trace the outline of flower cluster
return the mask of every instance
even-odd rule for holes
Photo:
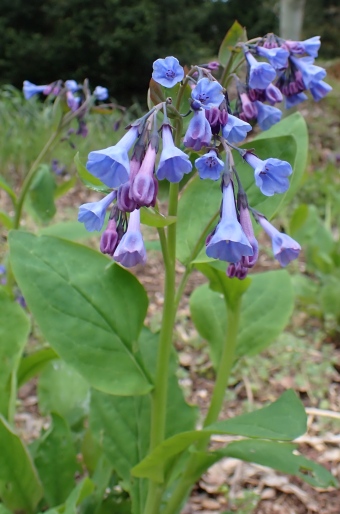
[[[85,120],[86,109],[83,108],[86,101],[87,103],[99,101],[100,102],[107,100],[109,96],[107,88],[98,85],[91,94],[86,81],[85,81],[84,85],[79,84],[74,80],[67,80],[64,82],[60,80],[47,85],[37,85],[25,80],[23,84],[23,91],[25,99],[28,100],[34,96],[40,94],[49,97],[62,97],[71,113],[75,113],[78,123],[78,129],[76,134],[86,138],[88,132]],[[69,133],[70,133],[74,130],[71,129]]]
[[[327,72],[321,67],[314,65],[314,58],[317,57],[320,44],[320,36],[314,37],[301,42],[282,39],[273,34],[269,34],[263,38],[259,38],[256,44],[244,44],[243,48],[247,64],[247,75],[245,83],[241,82],[237,77],[237,84],[238,96],[236,110],[237,115],[244,121],[256,120],[262,130],[267,130],[281,119],[281,111],[273,105],[280,103],[284,99],[286,109],[294,106],[307,99],[305,91],[309,90],[314,100],[319,101],[333,88],[323,81]],[[268,61],[258,61],[255,56]]]
[[[218,70],[218,66],[205,65],[192,67],[186,76],[176,57],[155,60],[152,78],[163,87],[170,88],[180,82],[183,88],[189,83],[191,87],[190,111],[191,115],[183,140],[183,147],[179,148],[179,137],[174,142],[173,133],[168,116],[172,100],[168,99],[156,105],[144,116],[129,125],[126,133],[116,145],[89,153],[86,169],[113,191],[100,201],[85,204],[80,207],[78,218],[89,231],[101,230],[105,222],[106,211],[111,206],[107,227],[101,236],[100,249],[122,265],[129,267],[146,261],[146,253],[140,228],[140,207],[154,207],[157,201],[158,181],[165,179],[173,183],[180,182],[185,175],[191,172],[193,167],[187,152],[193,150],[201,154],[195,161],[195,167],[201,180],[221,180],[222,196],[219,221],[206,240],[206,252],[208,257],[229,262],[227,273],[229,277],[245,278],[258,259],[259,246],[255,237],[251,216],[271,238],[275,257],[283,267],[299,256],[300,245],[287,235],[279,232],[262,214],[251,208],[234,164],[232,151],[238,151],[243,159],[254,171],[254,182],[264,196],[285,193],[289,187],[289,178],[292,173],[292,166],[287,162],[272,157],[262,161],[252,150],[242,150],[234,145],[243,141],[252,128],[248,121],[256,118],[261,127],[266,129],[279,120],[281,112],[272,106],[264,105],[265,100],[272,104],[282,99],[281,89],[271,83],[294,62],[297,45],[290,50],[288,44],[275,44],[277,37],[268,36],[255,45],[245,46],[245,57],[248,69],[246,84],[238,83],[238,105],[242,106],[239,116],[233,115],[226,90],[210,72]],[[268,58],[269,62],[258,62],[253,54]],[[306,53],[310,46],[306,44],[302,47]],[[161,127],[158,121],[163,110]],[[176,112],[175,117],[187,116]]]

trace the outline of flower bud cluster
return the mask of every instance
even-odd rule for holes
[[[206,252],[208,257],[229,262],[227,273],[229,277],[245,278],[258,259],[259,246],[254,234],[251,214],[272,240],[274,256],[282,266],[297,258],[300,250],[300,245],[288,236],[277,231],[262,214],[251,208],[234,164],[232,150],[238,151],[243,159],[254,171],[254,182],[264,196],[285,193],[289,187],[289,178],[292,173],[292,166],[287,162],[275,158],[261,159],[249,150],[242,150],[234,145],[243,141],[252,128],[248,121],[256,119],[262,129],[267,129],[281,118],[281,112],[272,105],[282,100],[283,96],[289,97],[281,86],[282,77],[288,69],[305,66],[304,57],[297,59],[294,55],[317,51],[306,41],[295,45],[269,34],[255,45],[245,44],[244,49],[248,71],[245,84],[238,79],[237,88],[237,109],[233,114],[227,92],[211,72],[220,70],[217,63],[193,67],[186,75],[178,60],[174,57],[159,59],[154,63],[153,80],[165,88],[172,88],[180,82],[183,88],[189,83],[191,87],[190,111],[191,115],[180,149],[179,141],[175,144],[168,116],[169,100],[156,105],[146,115],[129,125],[127,132],[116,145],[89,153],[86,169],[113,191],[98,202],[83,204],[79,210],[79,221],[83,222],[88,230],[102,230],[107,209],[113,203],[107,227],[102,235],[100,249],[127,268],[146,261],[146,254],[140,227],[140,207],[154,207],[157,201],[158,181],[164,179],[174,183],[180,182],[194,168],[187,153],[193,150],[201,154],[195,161],[195,167],[201,180],[221,181],[222,194],[219,221],[206,240]],[[316,66],[312,65],[311,74],[321,80],[325,74],[314,70]],[[163,109],[164,116],[159,130],[157,124],[157,118]],[[306,79],[301,70],[303,85],[317,84]],[[270,62],[258,62],[254,55],[265,58]],[[187,116],[177,112],[176,116]]]

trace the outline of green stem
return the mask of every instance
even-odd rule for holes
[[[233,307],[227,304],[227,318],[228,320],[226,340],[223,349],[219,365],[214,389],[209,410],[203,424],[204,428],[217,420],[224,401],[225,394],[235,356],[235,352],[239,322],[240,307],[241,301],[241,296]],[[179,510],[190,491],[196,478],[196,458],[194,452],[189,459],[186,467],[181,478],[178,482],[177,486],[172,493],[171,497],[162,514],[176,514]],[[204,451],[208,445],[210,437],[208,435],[207,438],[200,441],[195,447],[196,451]]]
[[[48,152],[59,135],[61,131],[57,130],[58,131],[53,132],[51,136],[32,165],[29,171],[24,180],[20,194],[18,198],[13,226],[14,229],[19,229],[20,225],[21,218],[23,206],[26,196],[40,164],[43,159]]]

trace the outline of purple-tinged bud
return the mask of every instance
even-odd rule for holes
[[[206,252],[209,257],[235,263],[239,261],[244,256],[248,256],[253,255],[253,250],[237,218],[233,187],[230,181],[228,185],[223,187],[223,195],[221,219],[210,238],[207,239]]]
[[[280,265],[283,267],[287,266],[290,262],[298,257],[301,250],[301,247],[296,241],[286,234],[279,232],[264,216],[260,215],[257,218],[259,223],[265,231],[272,239],[272,246],[275,259],[279,261]]]
[[[116,221],[113,217],[113,219],[109,219],[107,227],[103,233],[101,237],[100,244],[100,250],[103,254],[107,254],[112,257],[118,244],[118,237]]]
[[[146,152],[144,159],[138,172],[131,184],[130,191],[130,197],[136,202],[139,207],[144,206],[154,206],[155,204],[157,192],[155,186],[154,173],[156,154],[156,148],[150,143]]]
[[[219,69],[220,65],[221,64],[217,61],[212,61],[208,63],[207,68],[212,71],[215,71]]]
[[[275,69],[269,64],[264,62],[258,62],[250,52],[245,52],[245,56],[247,60],[249,67],[249,84],[250,88],[257,89],[266,89],[270,82],[275,79],[276,75]]]
[[[258,242],[255,236],[251,219],[248,207],[244,207],[241,203],[239,212],[240,214],[240,224],[253,250],[253,255],[249,256],[243,257],[243,266],[247,268],[252,268],[258,260],[259,251],[259,247]]]
[[[205,111],[205,115],[210,125],[212,132],[213,135],[217,135],[220,131],[221,126],[220,119],[220,112],[221,112],[218,108],[214,107],[213,107],[208,110]]]
[[[58,82],[54,82],[45,87],[44,91],[43,89],[43,94],[47,96],[51,94],[55,96],[58,96],[61,91],[61,88],[60,81],[56,81]]]
[[[246,118],[246,120],[250,120],[256,118],[257,116],[257,108],[255,103],[251,102],[247,94],[245,93],[241,93],[240,97],[242,105],[242,109],[244,114]]]
[[[271,103],[274,104],[282,101],[283,97],[281,92],[277,87],[272,84],[269,84],[265,91],[266,100]]]
[[[132,212],[129,219],[128,228],[118,245],[113,256],[114,260],[119,263],[128,268],[135,266],[138,264],[145,264],[146,260],[146,251],[140,229],[140,211],[139,209]]]
[[[90,231],[101,230],[104,223],[105,219],[106,210],[116,197],[116,193],[114,190],[101,200],[97,202],[92,202],[83,204],[79,208],[78,221],[84,223],[86,230]]]
[[[248,150],[243,157],[248,164],[254,168],[255,180],[257,187],[259,187],[262,193],[267,196],[271,196],[277,193],[285,193],[289,187],[289,182],[288,178],[292,173],[292,167],[288,162],[273,158],[270,158],[263,161]]]
[[[51,166],[52,172],[53,172],[57,175],[62,175],[66,169],[66,166],[61,164],[60,163],[58,159],[53,159],[51,162]]]
[[[209,146],[212,138],[212,133],[209,122],[206,118],[203,110],[194,111],[192,119],[191,119],[185,135],[183,141],[185,146],[197,151],[201,150],[201,148],[205,146]]]
[[[119,186],[117,194],[117,206],[120,211],[126,212],[130,212],[134,211],[137,207],[137,202],[133,199],[130,196],[130,190],[131,186],[130,181],[127,182]]]
[[[86,120],[81,119],[79,120],[78,121],[78,128],[76,134],[79,135],[84,138],[87,137],[88,133],[88,127],[85,121]]]
[[[242,262],[243,258],[238,263],[234,264],[233,263],[229,264],[228,268],[227,269],[227,276],[230,278],[238,278],[239,280],[243,280],[247,277],[248,273],[248,267],[243,266]]]
[[[195,165],[198,171],[199,175],[201,179],[205,179],[218,180],[224,168],[224,162],[217,157],[217,153],[215,149],[212,149],[206,154],[199,158],[195,160]]]

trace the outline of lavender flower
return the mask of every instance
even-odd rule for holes
[[[255,104],[257,108],[257,121],[262,131],[263,130],[267,130],[273,125],[277,123],[281,120],[282,112],[278,109],[272,106],[266,105],[261,102],[257,101],[256,100]]]
[[[130,129],[116,145],[102,150],[94,151],[90,152],[86,166],[86,167],[90,173],[100,179],[103,183],[109,187],[116,188],[128,180],[129,176],[129,161],[128,152],[139,136],[137,125],[130,128]]]
[[[196,110],[190,122],[184,137],[184,145],[197,151],[201,150],[202,146],[209,146],[211,141],[212,133],[210,125],[206,118],[203,110]]]
[[[237,263],[244,256],[249,256],[253,255],[253,249],[243,231],[237,218],[234,195],[232,183],[230,182],[227,187],[223,188],[222,212],[220,221],[214,231],[208,239],[206,247],[206,252],[209,257],[233,263]]]
[[[289,52],[285,48],[279,47],[268,49],[260,46],[256,46],[256,51],[260,56],[265,58],[269,61],[273,68],[279,70],[287,67],[288,63]]]
[[[118,244],[118,237],[116,221],[113,217],[112,219],[109,219],[107,227],[103,233],[101,237],[100,244],[100,251],[105,254],[111,255],[112,257]]]
[[[163,147],[158,167],[156,173],[157,177],[161,180],[166,179],[170,182],[177,183],[182,179],[184,174],[190,173],[192,169],[192,165],[187,154],[186,154],[175,146],[169,125],[163,123],[162,131]]]
[[[254,89],[265,89],[276,76],[275,70],[270,64],[262,62],[258,62],[253,56],[250,52],[246,52],[245,56],[249,65],[249,86]]]
[[[302,54],[306,53],[315,58],[318,56],[318,52],[321,44],[320,40],[320,36],[315,36],[304,41],[296,41],[286,40],[285,45],[292,53],[297,54]]]
[[[274,104],[282,101],[283,97],[281,92],[277,87],[272,84],[268,84],[270,85],[266,88],[265,93],[266,100],[272,104]]]
[[[192,104],[192,108],[196,110],[201,108],[208,109],[212,107],[217,107],[221,104],[224,99],[224,96],[222,92],[223,88],[217,81],[212,81],[207,78],[203,78],[199,80],[196,86],[192,91],[191,95],[193,100]]]
[[[246,119],[250,120],[256,118],[257,114],[257,110],[256,105],[252,102],[251,101],[249,97],[246,93],[240,93],[240,98],[242,106],[242,111],[244,114]]]
[[[100,86],[96,86],[96,87],[93,92],[94,97],[98,100],[100,101],[104,101],[108,99],[109,95],[108,93],[108,89],[104,87]]]
[[[320,82],[311,82],[310,85],[310,91],[314,100],[319,101],[327,95],[332,89],[330,85],[323,81],[318,81]]]
[[[288,178],[292,173],[292,167],[288,162],[273,158],[262,160],[252,153],[248,151],[244,155],[243,157],[248,164],[254,168],[255,172],[255,182],[265,196],[271,196],[277,193],[285,193],[289,187],[289,182]]]
[[[285,108],[288,109],[299,104],[300,103],[308,99],[307,95],[305,93],[301,92],[299,93],[290,95],[285,97]]]
[[[301,250],[300,245],[296,241],[286,234],[279,232],[266,218],[262,216],[258,216],[258,220],[260,224],[267,234],[271,237],[272,241],[272,246],[275,259],[277,259],[282,267],[287,266],[290,262],[298,257]]]
[[[45,85],[36,85],[27,80],[25,80],[23,84],[23,93],[26,100],[28,100],[35,95],[41,93],[45,92],[43,91],[49,86]]]
[[[68,106],[72,112],[74,112],[78,109],[80,105],[81,99],[80,97],[75,97],[71,91],[67,91],[66,94],[66,101]]]
[[[228,119],[226,124],[222,128],[222,135],[225,139],[231,143],[238,143],[242,141],[246,138],[248,132],[252,130],[252,128],[250,124],[228,113]]]
[[[105,219],[106,210],[116,197],[116,193],[114,190],[101,200],[96,202],[85,203],[79,207],[78,221],[84,223],[85,227],[89,232],[95,231],[100,231],[103,226]]]
[[[195,160],[195,165],[198,171],[199,175],[201,179],[205,179],[218,180],[224,168],[224,162],[217,157],[217,153],[215,149],[212,149],[206,154],[199,158]]]
[[[146,251],[140,229],[140,210],[135,210],[130,215],[130,217],[127,231],[122,238],[115,251],[113,256],[114,260],[128,268],[135,266],[140,263],[144,264],[146,261]]]
[[[140,168],[133,181],[130,188],[130,197],[136,202],[139,207],[144,206],[154,206],[155,204],[157,193],[157,182],[154,177],[154,171],[156,155],[157,151],[154,145],[150,143]]]
[[[172,88],[176,84],[182,80],[184,76],[184,70],[179,63],[178,59],[172,56],[169,56],[164,59],[157,59],[153,64],[153,70],[152,77],[155,81],[163,86],[168,88]]]
[[[313,64],[313,59],[310,57],[301,57],[303,58],[290,57],[290,60],[293,62],[297,69],[301,71],[304,84],[307,89],[310,85],[313,81],[313,83],[318,82],[325,78],[327,72],[322,68]]]
[[[253,250],[253,254],[249,256],[243,257],[241,261],[243,267],[250,268],[254,266],[258,259],[259,249],[258,241],[255,237],[252,223],[250,215],[248,206],[240,205],[240,215],[239,213],[240,220],[240,224]]]
[[[73,93],[79,90],[80,88],[80,87],[77,82],[78,81],[72,80],[66,80],[65,82],[65,86],[67,90]]]
[[[130,197],[130,192],[131,184],[130,179],[129,181],[124,183],[119,186],[117,193],[117,206],[120,211],[126,212],[130,212],[134,211],[137,207],[137,203],[134,199]]]

